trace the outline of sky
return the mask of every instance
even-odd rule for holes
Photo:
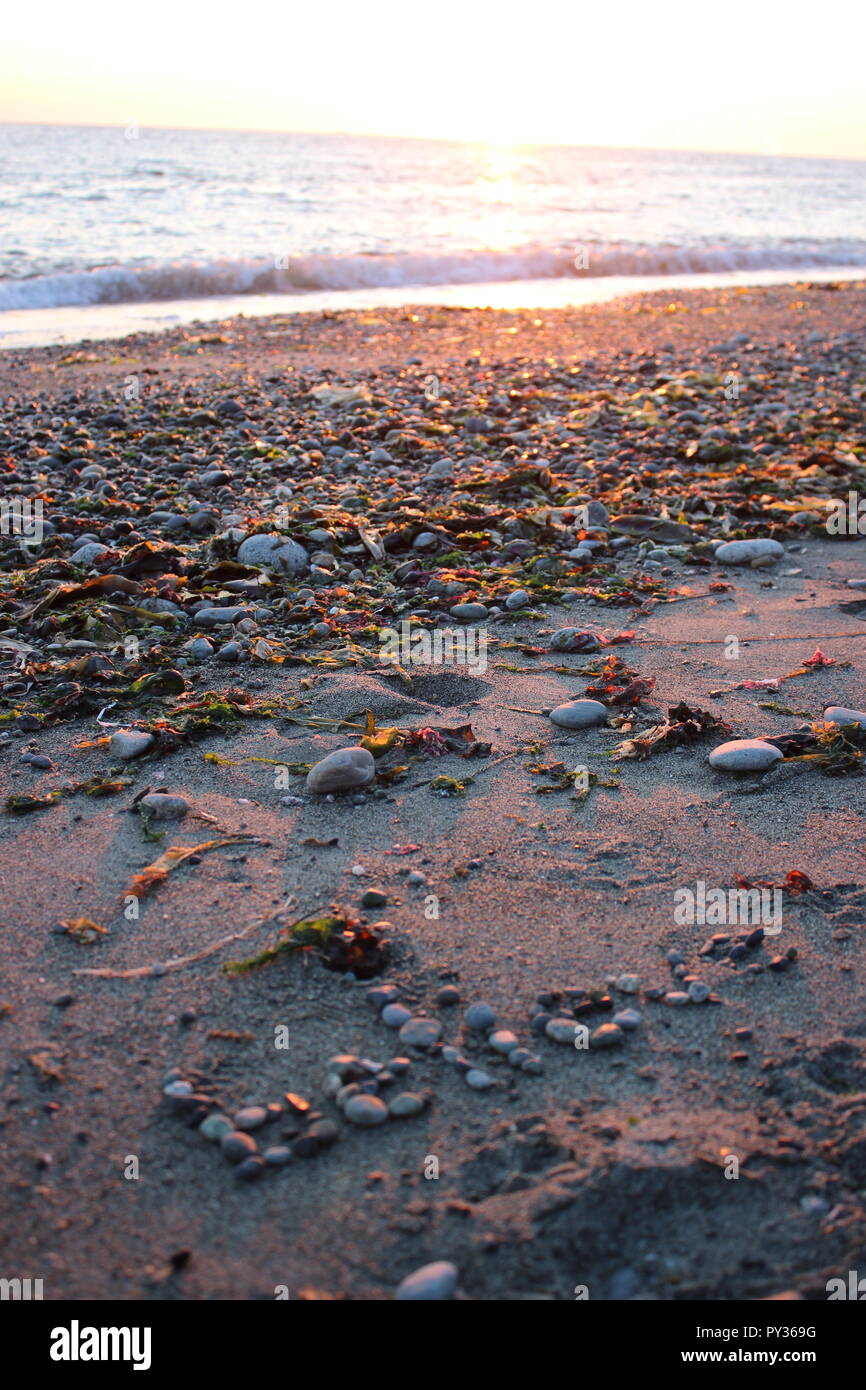
[[[552,143],[866,158],[866,84],[863,73],[866,9],[861,0],[726,0],[722,3],[619,0],[536,0],[533,4],[479,0],[330,0],[323,4],[270,0],[204,6],[185,0],[81,0],[11,6],[4,15],[0,75],[0,121],[359,133],[517,143]]]

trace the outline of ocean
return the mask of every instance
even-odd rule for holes
[[[430,302],[511,307],[548,307],[605,299],[640,289],[854,277],[866,274],[866,162],[757,155],[553,147],[515,147],[357,136],[0,124],[0,348],[101,338],[149,328],[248,314]]]

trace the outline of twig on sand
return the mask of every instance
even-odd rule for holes
[[[243,939],[259,927],[268,923],[253,922],[245,929],[222,938],[200,951],[186,956],[172,958],[162,963],[127,969],[97,968],[80,969],[74,970],[73,974],[93,977],[119,979],[130,979],[161,976],[166,973],[175,972],[215,954],[226,946]]]

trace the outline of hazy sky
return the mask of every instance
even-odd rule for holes
[[[866,158],[865,6],[862,0],[723,0],[719,3],[612,0],[537,0],[533,4],[474,0],[327,0],[251,0],[207,6],[187,0],[83,0],[7,6],[0,57],[0,121],[337,131],[524,142],[728,150]]]

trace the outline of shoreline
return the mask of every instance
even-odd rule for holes
[[[567,310],[630,299],[637,295],[693,293],[702,290],[720,293],[740,288],[862,282],[866,277],[866,269],[842,265],[651,276],[600,276],[572,279],[497,281],[474,284],[381,287],[368,290],[307,291],[288,294],[239,295],[197,300],[163,300],[87,306],[55,306],[43,309],[9,310],[0,313],[0,353],[43,346],[72,346],[83,341],[111,341],[145,332],[159,334],[177,329],[219,324],[238,318],[264,319],[306,314],[396,311],[412,307],[507,310],[522,312]]]
[[[45,499],[46,537],[29,565],[7,536],[0,547],[0,857],[6,889],[0,1031],[9,1054],[3,1138],[8,1197],[0,1222],[9,1267],[45,1279],[45,1299],[273,1299],[389,1300],[404,1277],[433,1260],[454,1262],[465,1299],[572,1301],[578,1285],[594,1300],[826,1299],[827,1281],[857,1267],[864,1235],[864,778],[784,756],[765,772],[734,777],[708,762],[722,738],[785,739],[832,705],[863,709],[866,629],[857,601],[866,581],[862,536],[832,537],[822,525],[829,501],[864,489],[865,284],[668,293],[545,312],[420,306],[230,322],[0,354],[0,448],[9,490]],[[330,915],[380,932],[390,951],[382,974],[330,969],[314,952],[268,954],[293,924]],[[484,664],[395,669],[380,643],[412,628],[484,633]],[[741,882],[782,892],[781,932],[744,945],[756,923],[676,915],[684,893],[703,905]],[[308,789],[307,768],[361,738],[367,709],[383,739],[375,782],[328,798]],[[710,719],[638,757],[622,745],[646,736],[682,704]],[[241,1173],[199,1122],[248,1124],[253,1165]],[[731,535],[778,542],[755,566],[721,563],[714,548]],[[604,703],[603,723],[562,728],[546,712],[576,698]],[[296,540],[281,569],[242,548],[259,530]],[[161,822],[137,805],[148,791],[184,800],[180,819]],[[140,876],[174,845],[194,853],[143,892]],[[405,1034],[381,1014],[387,986],[415,1023]],[[118,726],[151,740],[138,758],[121,759]],[[482,1002],[495,1014],[497,1034],[463,1017]],[[566,1033],[585,1017],[594,1042],[580,1050]]]

